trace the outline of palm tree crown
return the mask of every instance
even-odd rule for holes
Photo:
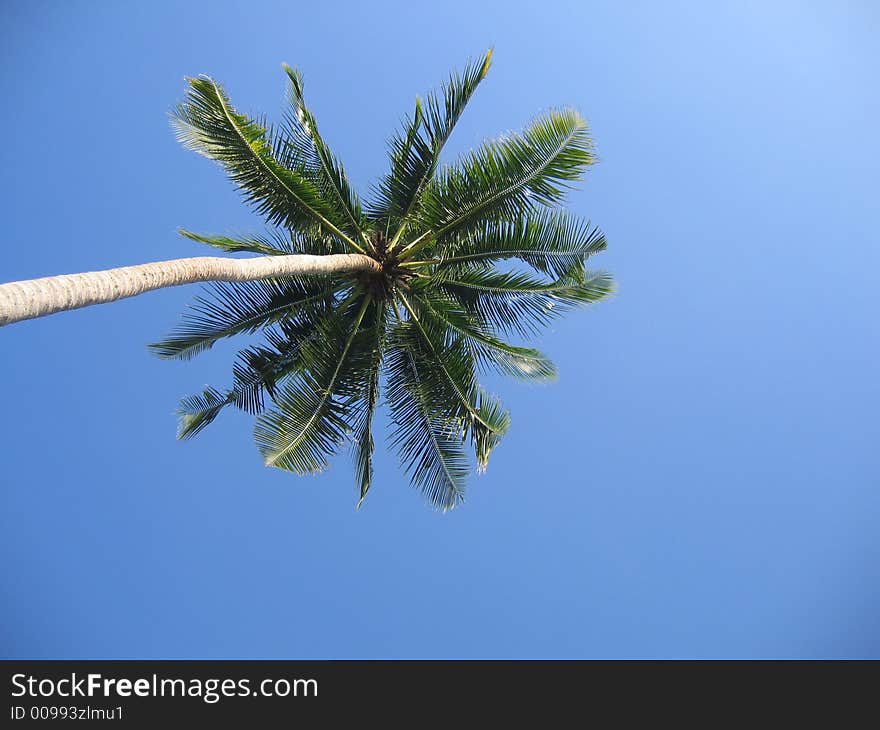
[[[461,501],[470,467],[465,445],[470,442],[481,470],[510,423],[507,410],[479,386],[476,373],[489,368],[526,380],[553,378],[555,365],[535,349],[507,343],[506,335],[529,337],[569,308],[597,301],[613,291],[610,275],[586,270],[586,259],[606,246],[604,235],[590,224],[553,207],[595,159],[585,120],[573,109],[552,110],[534,120],[524,131],[487,142],[452,165],[440,165],[440,154],[464,108],[489,68],[491,52],[421,100],[390,142],[390,170],[376,185],[370,202],[363,205],[321,135],[304,99],[301,74],[286,66],[290,102],[281,124],[272,128],[235,110],[221,86],[207,76],[189,79],[188,96],[172,115],[179,138],[185,145],[219,162],[247,199],[274,227],[269,235],[243,238],[182,232],[186,237],[229,251],[247,251],[265,255],[362,253],[379,263],[381,271],[212,285],[210,293],[197,299],[174,334],[150,347],[162,358],[190,358],[226,336],[263,331],[265,342],[241,350],[234,364],[232,385],[226,390],[209,388],[180,402],[180,438],[198,434],[229,404],[257,415],[254,438],[267,464],[303,474],[321,471],[346,440],[352,441],[361,501],[371,486],[373,442],[371,425],[381,389],[390,411],[393,443],[412,480],[434,505],[446,510]]]

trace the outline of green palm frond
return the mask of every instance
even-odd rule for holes
[[[433,505],[444,510],[452,508],[462,501],[464,497],[469,466],[462,444],[463,426],[449,411],[448,405],[438,397],[433,387],[437,380],[428,376],[407,343],[398,342],[396,337],[392,337],[387,350],[387,372],[386,399],[393,419],[392,442],[412,481]]]
[[[323,311],[313,312],[308,316],[280,322],[277,326],[265,331],[266,344],[258,344],[241,350],[233,366],[234,388],[242,394],[236,402],[242,409],[254,414],[262,412],[263,405],[262,392],[273,396],[277,384],[285,377],[302,369],[308,364],[304,359],[304,347],[321,335],[320,319],[335,316],[334,312],[328,308]]]
[[[225,406],[233,402],[234,396],[233,391],[223,392],[211,387],[206,387],[202,393],[188,396],[182,399],[178,407],[177,412],[180,417],[178,432],[178,439],[186,439],[195,436],[211,423]]]
[[[368,358],[364,368],[364,391],[354,405],[353,436],[354,441],[356,474],[359,491],[358,509],[361,506],[372,484],[374,439],[372,433],[372,422],[379,396],[380,384],[380,371],[387,330],[387,307],[381,304],[372,308],[372,321],[363,323],[367,332],[364,345],[368,353]]]
[[[324,199],[333,210],[334,220],[339,221],[339,228],[357,243],[357,249],[363,253],[369,246],[369,241],[364,232],[366,222],[360,201],[347,178],[342,164],[333,154],[320,133],[314,116],[305,103],[303,92],[303,81],[301,72],[283,63],[289,82],[288,94],[290,106],[285,114],[283,127],[276,135],[275,148],[282,163],[290,167],[300,166],[321,191]]]
[[[371,208],[372,216],[390,227],[390,247],[395,247],[406,227],[409,217],[420,201],[423,192],[437,169],[441,152],[466,106],[480,82],[486,77],[491,61],[491,48],[483,58],[468,65],[462,73],[452,73],[439,94],[427,94],[424,104],[418,99],[413,117],[405,122],[400,133],[391,140],[390,146],[392,170],[378,185],[375,202]]]
[[[606,249],[606,238],[599,229],[563,211],[553,210],[542,210],[522,215],[511,221],[503,220],[485,220],[479,227],[461,241],[451,243],[441,251],[439,262],[441,267],[464,263],[471,264],[492,262],[512,258],[520,259],[542,273],[560,277],[571,274],[575,267],[583,267],[587,258]]]
[[[276,408],[261,415],[255,425],[255,440],[267,464],[302,474],[319,472],[326,467],[328,457],[334,453],[350,429],[346,407],[363,391],[364,361],[369,354],[357,340],[361,323],[371,300],[366,294],[361,299],[357,314],[352,317],[350,313],[324,319],[319,325],[321,337],[310,343],[303,355],[308,364],[304,372],[285,383],[274,399]]]
[[[211,234],[199,234],[180,227],[177,232],[187,238],[229,252],[247,252],[268,255],[279,255],[302,254],[320,255],[335,252],[331,237],[289,231],[285,233],[275,230],[269,232],[265,235],[251,235],[239,237]]]
[[[310,319],[281,321],[276,328],[265,330],[266,344],[251,346],[240,351],[233,367],[233,385],[226,392],[208,387],[200,394],[188,396],[181,400],[177,412],[179,416],[178,439],[190,438],[200,432],[212,422],[226,406],[233,405],[239,409],[253,415],[262,413],[265,406],[265,395],[274,397],[278,382],[304,368],[303,346],[320,336],[321,328],[315,326],[316,322]],[[329,310],[323,317],[335,316]]]
[[[315,229],[333,234],[357,251],[357,244],[339,228],[342,221],[334,219],[334,211],[319,188],[303,174],[299,164],[281,165],[273,154],[266,127],[258,121],[237,112],[232,106],[227,95],[215,81],[207,77],[188,79],[190,87],[186,101],[176,108],[172,118],[178,138],[185,146],[219,162],[247,199],[271,224],[299,230]]]
[[[198,296],[184,316],[182,322],[168,338],[149,346],[153,353],[164,358],[189,359],[211,347],[217,340],[242,333],[251,333],[279,321],[300,316],[315,316],[333,306],[335,292],[345,285],[341,282],[321,277],[300,280],[287,277],[277,279],[250,282],[215,284],[210,287],[208,296]]]
[[[458,164],[444,168],[425,192],[420,212],[420,225],[431,232],[435,239],[475,228],[484,220],[515,219],[536,205],[553,205],[561,200],[567,188],[584,174],[585,169],[596,161],[586,123],[579,113],[570,109],[551,111],[535,120],[522,134],[511,134],[484,144],[477,150],[465,156]]]
[[[175,110],[175,125],[184,144],[219,162],[272,229],[263,235],[204,235],[181,229],[183,236],[227,252],[274,256],[360,252],[375,260],[375,271],[341,271],[332,277],[286,277],[245,283],[218,284],[196,300],[171,336],[150,346],[159,357],[188,359],[236,333],[263,336],[238,351],[228,388],[207,387],[179,402],[179,438],[187,439],[201,432],[230,405],[255,416],[254,438],[266,464],[301,474],[320,472],[346,443],[353,449],[359,508],[373,485],[374,420],[381,397],[390,414],[391,441],[410,480],[436,508],[446,510],[462,502],[471,468],[483,469],[511,423],[507,409],[481,386],[478,375],[491,371],[531,382],[555,378],[554,362],[534,348],[506,340],[532,337],[566,311],[602,300],[615,289],[609,274],[587,268],[590,258],[606,248],[605,235],[590,222],[558,208],[563,196],[596,160],[585,120],[572,109],[550,110],[520,132],[490,141],[443,168],[439,158],[461,114],[490,67],[491,51],[423,99],[390,142],[390,171],[376,183],[371,202],[362,204],[304,100],[302,75],[286,65],[288,101],[282,123],[274,127],[236,111],[220,86],[210,78],[191,79],[187,99]]]
[[[199,234],[179,227],[178,233],[187,238],[229,252],[247,252],[268,255],[285,255],[289,253],[280,247],[277,242],[268,237],[252,236],[241,238],[222,235],[209,235]]]
[[[477,450],[478,463],[482,468],[487,463],[489,452],[509,426],[509,416],[495,401],[487,396],[478,385],[474,359],[462,337],[449,338],[447,329],[438,326],[428,318],[423,318],[416,298],[411,304],[407,297],[401,294],[401,300],[411,319],[412,326],[407,330],[410,334],[408,346],[417,358],[425,361],[428,369],[438,387],[442,384],[442,391],[446,402],[463,425],[465,436],[470,435]]]
[[[512,345],[500,339],[491,332],[484,321],[462,307],[453,299],[437,291],[430,296],[417,300],[421,306],[423,319],[434,320],[434,327],[446,327],[449,334],[454,337],[461,337],[482,369],[493,369],[517,379],[540,381],[554,379],[557,374],[556,367],[552,361],[536,349]]]
[[[605,272],[577,272],[577,277],[564,277],[558,280],[547,282],[524,273],[498,271],[488,267],[450,269],[439,274],[431,285],[439,287],[464,307],[501,332],[515,333],[525,337],[533,336],[555,319],[577,305],[591,304],[604,298],[614,291],[612,278]]]
[[[398,224],[406,207],[405,201],[411,196],[412,184],[410,180],[416,176],[407,168],[412,167],[413,147],[418,144],[418,135],[423,123],[423,111],[421,98],[417,97],[412,117],[404,119],[399,130],[389,141],[390,172],[379,180],[374,186],[372,193],[373,200],[368,205],[367,211],[377,230],[381,232],[386,239],[393,234],[391,227]]]

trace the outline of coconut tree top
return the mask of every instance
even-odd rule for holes
[[[242,348],[235,359],[229,387],[207,389],[181,401],[179,437],[188,438],[203,430],[229,405],[256,415],[255,438],[266,464],[305,475],[323,470],[332,456],[348,444],[352,445],[361,502],[372,485],[373,415],[382,398],[390,410],[391,441],[414,485],[437,507],[447,510],[462,501],[473,455],[480,470],[507,429],[510,417],[498,399],[481,388],[477,374],[490,369],[524,380],[551,379],[557,371],[548,357],[523,343],[565,311],[600,300],[613,290],[611,276],[586,268],[589,257],[605,248],[605,236],[588,222],[558,208],[566,192],[596,160],[587,126],[577,110],[556,108],[536,118],[523,131],[487,141],[452,164],[440,164],[441,153],[465,107],[490,67],[491,51],[418,101],[389,144],[390,167],[364,202],[354,191],[305,102],[301,73],[286,66],[290,100],[279,124],[271,126],[236,109],[221,86],[209,77],[190,78],[186,99],[173,112],[173,123],[182,144],[218,162],[246,199],[267,220],[269,232],[246,237],[181,233],[223,251],[258,254],[250,259],[207,257],[0,285],[0,324],[192,281],[216,281],[185,313],[175,332],[150,347],[159,357],[189,359],[231,335],[262,333],[262,342]]]

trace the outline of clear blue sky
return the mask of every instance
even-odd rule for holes
[[[228,380],[233,347],[222,347],[188,364],[151,358],[144,345],[166,332],[197,289],[176,289],[0,329],[2,475],[0,653],[5,657],[206,657],[303,658],[381,657],[880,657],[880,457],[878,155],[880,13],[871,2],[498,3],[30,2],[5,0],[0,11],[2,281],[206,253],[174,233],[177,225],[208,232],[262,230],[217,167],[175,143],[166,113],[184,92],[183,76],[210,73],[225,84],[240,108],[276,115],[283,101],[282,60],[304,69],[307,94],[327,136],[363,191],[386,168],[384,141],[417,94],[431,88],[453,67],[495,45],[495,65],[448,147],[454,155],[552,105],[573,104],[589,117],[602,160],[568,204],[604,228],[611,248],[595,262],[617,275],[619,295],[556,325],[539,343],[558,361],[562,377],[549,387],[490,381],[512,410],[513,428],[461,508],[445,515],[429,510],[380,445],[374,488],[360,513],[347,454],[321,477],[305,479],[264,467],[251,439],[249,416],[229,413],[194,442],[176,443],[173,411],[180,396]]]

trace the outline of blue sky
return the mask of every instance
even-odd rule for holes
[[[513,426],[485,475],[473,477],[465,506],[445,515],[430,510],[380,444],[373,492],[358,513],[351,460],[344,454],[322,476],[306,479],[262,467],[246,415],[229,413],[194,442],[176,443],[173,411],[180,396],[227,380],[234,347],[225,345],[188,364],[151,358],[144,346],[168,330],[197,288],[171,290],[0,329],[0,379],[3,383],[0,656],[33,658],[656,657],[880,657],[880,458],[878,454],[878,214],[880,12],[869,2],[597,3],[234,3],[3,2],[0,59],[3,252],[0,281],[89,270],[207,252],[174,232],[178,225],[205,232],[258,231],[263,227],[214,165],[177,146],[166,113],[184,92],[183,76],[209,73],[225,84],[240,109],[278,115],[283,99],[282,60],[301,67],[322,128],[362,192],[386,169],[384,141],[418,94],[436,85],[448,71],[494,44],[494,67],[448,145],[449,158],[553,105],[575,105],[589,118],[602,161],[567,204],[604,228],[610,249],[595,261],[618,278],[617,296],[558,323],[538,344],[556,359],[562,376],[548,387],[490,380],[512,410]]]

